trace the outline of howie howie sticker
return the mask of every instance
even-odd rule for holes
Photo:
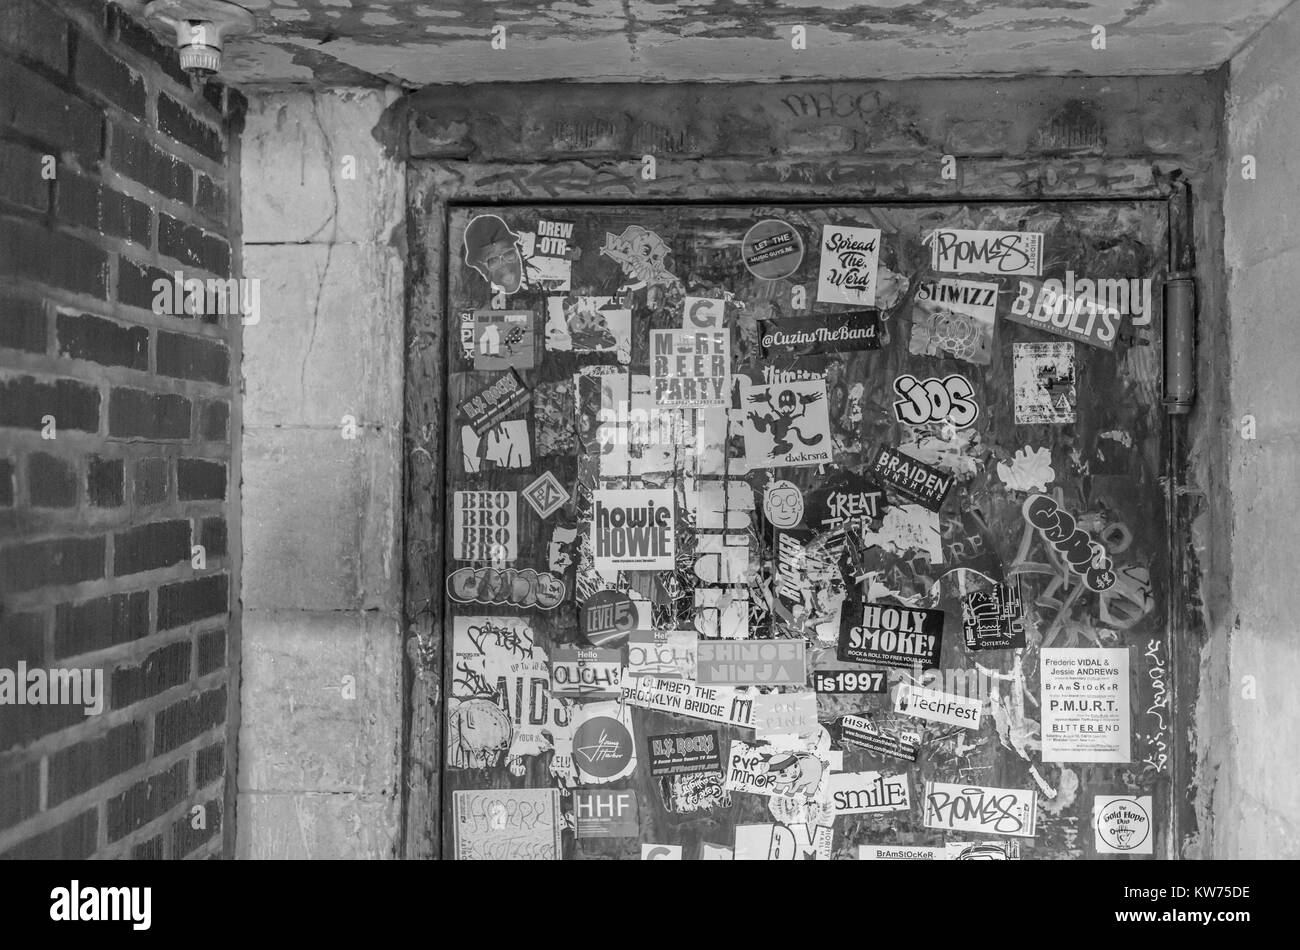
[[[864,309],[792,319],[761,321],[761,339],[766,355],[800,355],[861,350],[875,350],[880,348],[880,316],[877,310]]]
[[[755,276],[765,280],[783,279],[795,273],[802,262],[804,253],[803,241],[796,229],[785,222],[775,219],[765,219],[752,226],[742,239],[742,258],[746,268]]]
[[[603,577],[613,580],[619,571],[672,570],[675,565],[675,495],[671,489],[607,489],[594,491],[594,510],[592,518],[592,547],[595,570]]]
[[[918,664],[924,668],[938,668],[944,616],[943,611],[868,603],[845,603],[841,613],[841,631],[838,643],[837,658],[842,661],[877,664],[890,667],[911,668]]]
[[[931,511],[938,512],[954,482],[954,476],[886,446],[882,446],[871,468],[871,474],[909,499]]]

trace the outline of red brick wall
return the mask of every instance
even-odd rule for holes
[[[80,706],[0,705],[0,857],[170,857],[229,853],[228,786],[237,682],[235,616],[237,537],[231,431],[238,426],[232,383],[238,364],[239,316],[154,314],[153,281],[181,269],[186,277],[228,277],[238,268],[237,135],[243,99],[215,84],[194,92],[171,51],[114,7],[95,0],[4,0],[0,5],[0,550],[0,668],[103,668],[106,699],[102,715],[86,716]],[[205,548],[206,567],[191,566],[194,545]],[[54,417],[54,438],[43,438],[44,418]]]

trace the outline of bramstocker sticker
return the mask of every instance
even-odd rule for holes
[[[837,656],[840,661],[878,664],[891,667],[910,668],[919,663],[924,668],[938,668],[944,616],[942,611],[867,603],[858,605],[846,604],[843,609]]]

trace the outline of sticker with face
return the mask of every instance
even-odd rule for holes
[[[631,225],[626,228],[621,235],[615,235],[607,232],[605,245],[600,251],[600,255],[608,257],[620,265],[629,282],[624,289],[635,290],[654,285],[671,285],[678,279],[666,269],[665,264],[671,250],[659,235],[641,226]]]
[[[801,491],[795,484],[787,480],[778,480],[769,485],[764,496],[764,513],[770,523],[779,528],[789,528],[801,523],[804,511],[804,504]]]
[[[466,263],[497,288],[508,294],[517,293],[523,281],[523,265],[518,245],[519,236],[509,228],[501,218],[495,215],[478,215],[471,220],[466,228],[464,238],[464,251]]]

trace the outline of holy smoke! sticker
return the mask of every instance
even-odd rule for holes
[[[944,617],[943,611],[871,603],[855,604],[846,603],[842,609],[837,658],[845,662],[868,663],[909,669],[918,664],[925,668],[938,668]]]

